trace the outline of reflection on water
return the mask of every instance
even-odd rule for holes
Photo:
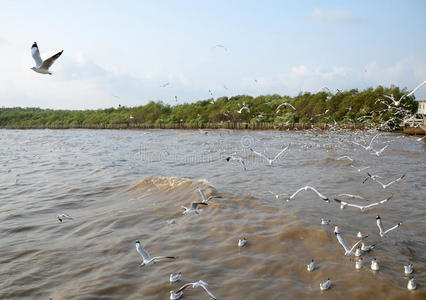
[[[220,299],[355,299],[425,299],[425,223],[425,150],[423,142],[417,142],[415,138],[389,134],[379,135],[373,146],[378,149],[390,145],[379,158],[350,142],[367,143],[374,134],[357,132],[313,134],[309,132],[245,131],[211,131],[206,135],[193,131],[123,131],[53,130],[12,131],[0,130],[0,299],[168,299],[170,290],[175,290],[185,283],[201,279],[209,283],[209,288]],[[393,195],[388,202],[365,212],[352,208],[341,210],[336,202],[326,203],[310,191],[301,193],[288,203],[283,196],[277,199],[271,193],[289,195],[304,185],[314,186],[331,199],[339,193],[359,194],[374,202]],[[355,260],[345,256],[333,233],[334,225],[339,226],[345,239],[351,244],[357,241],[357,231],[369,234],[368,243],[376,243],[376,248],[364,256],[364,269],[355,270]],[[139,268],[141,258],[135,249],[135,239],[140,240],[144,248],[152,255],[173,255],[179,258]],[[209,206],[200,208],[200,215],[182,215],[182,207],[201,200],[197,187],[214,196]],[[382,176],[385,184],[405,173],[404,180],[385,189],[370,180],[362,184],[366,171],[359,172],[351,166],[359,167],[370,166],[368,172]],[[408,292],[402,266],[413,261],[418,290]],[[386,229],[402,221],[402,226],[384,238],[379,237],[375,219],[379,213]],[[272,158],[287,144],[290,149],[272,165],[252,154],[249,147]],[[209,299],[202,289],[185,289],[184,299]],[[226,162],[225,157],[234,153],[244,158],[247,171],[237,162]],[[329,291],[321,292],[318,285],[329,277],[333,285]],[[372,272],[368,266],[374,256],[380,262],[380,272]],[[182,281],[171,284],[168,280],[170,273],[182,272]],[[306,265],[314,258],[319,267],[315,272],[306,272]],[[57,221],[56,216],[64,212],[73,216],[73,220]],[[237,242],[243,236],[248,237],[247,245],[239,249]],[[332,225],[321,225],[321,218],[331,219]],[[336,159],[343,155],[349,155],[354,161]],[[175,218],[176,224],[167,223]]]

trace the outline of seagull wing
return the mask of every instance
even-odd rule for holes
[[[285,105],[289,106],[294,110],[296,111],[296,108],[292,105],[289,103],[285,103]]]
[[[137,252],[141,255],[144,261],[149,261],[150,259],[150,258],[147,252],[141,247],[140,243],[136,243],[136,248]]]
[[[203,191],[199,188],[198,189],[198,190],[203,200],[203,202],[207,202],[208,200]]]
[[[201,286],[208,294],[212,299],[217,300],[217,298],[210,292],[205,284],[199,284],[199,286]]]
[[[359,243],[362,242],[362,239],[360,240],[354,244],[350,250],[351,253]]]
[[[305,190],[307,190],[305,188],[307,187],[303,187],[299,189],[295,192],[295,193],[290,196],[289,199],[291,199],[295,197],[300,191]]]
[[[372,139],[369,144],[369,146],[370,148],[372,144],[376,137],[380,135],[378,134],[376,134]]]
[[[65,213],[63,213],[62,216],[68,219],[73,219],[71,216]]]
[[[328,197],[326,197],[326,196],[322,194],[317,190],[313,187],[309,186],[307,186],[304,188],[309,189],[315,192],[318,196],[322,198],[323,200],[328,201]]]
[[[196,208],[197,210],[197,206],[200,205],[208,205],[207,203],[199,202],[192,202],[191,204],[191,208],[195,210]]]
[[[382,235],[384,231],[382,224],[381,219],[377,219],[377,220],[376,222],[379,229],[379,233]]]
[[[153,257],[152,260],[154,261],[158,261],[166,259],[174,259],[177,257],[171,256],[156,256],[158,257]]]
[[[286,147],[279,152],[274,158],[273,161],[274,161],[283,153],[287,150],[289,146]]]
[[[246,167],[244,162],[241,158],[239,161],[240,161],[245,171],[246,171]]]
[[[40,67],[40,68],[48,70],[55,61],[56,59],[60,57],[63,52],[63,50],[62,50],[49,58],[43,61]]]
[[[397,228],[402,224],[400,223],[398,223],[398,224],[390,228],[382,233],[384,235],[393,230]]]
[[[339,242],[343,247],[345,250],[345,252],[349,252],[351,250],[347,244],[346,242],[341,235],[337,233],[336,236]]]
[[[394,180],[387,184],[386,185],[386,186],[390,186],[392,184],[397,182],[401,180],[405,177],[405,174],[400,177]]]
[[[251,147],[250,149],[252,152],[260,157],[261,157],[269,161],[269,158],[268,158],[263,154],[259,152],[254,151]]]
[[[182,291],[188,287],[193,286],[194,283],[188,283],[184,285],[175,292],[176,293],[178,293]]]
[[[39,68],[42,64],[43,62],[40,56],[39,48],[38,47],[36,42],[34,42],[31,48],[31,50],[32,56],[36,64],[36,67]]]
[[[415,93],[417,90],[418,89],[424,85],[426,84],[426,81],[425,81],[420,84],[413,90],[408,94],[406,96],[408,97]]]

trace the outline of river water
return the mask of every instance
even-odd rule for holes
[[[426,299],[426,221],[425,144],[414,137],[383,133],[374,140],[373,147],[379,149],[388,145],[380,157],[352,143],[368,144],[375,132],[325,132],[234,131],[220,130],[207,132],[172,130],[133,131],[129,130],[32,130],[24,131],[0,130],[0,299],[169,299],[169,290],[175,290],[185,283],[204,280],[218,299]],[[363,255],[364,268],[356,271],[354,257],[346,257],[333,232],[336,224],[349,245],[356,243],[358,230],[367,235],[366,244],[376,244],[376,249]],[[351,203],[368,204],[393,195],[392,200],[363,212],[350,206],[342,210],[333,198],[342,193],[359,194],[370,201],[339,197]],[[141,259],[135,248],[137,238],[150,255],[172,255],[178,258],[140,267]],[[200,214],[184,215],[181,206],[189,206],[191,202],[201,200],[197,187],[213,198],[208,206],[200,207]],[[269,192],[290,195],[305,185],[313,186],[332,200],[328,204],[310,191],[302,192],[287,202],[285,195],[277,198]],[[409,291],[402,267],[410,262],[414,263],[417,291]],[[384,184],[406,173],[402,180],[385,189],[372,180],[362,183],[367,171],[381,176]],[[401,226],[383,238],[379,236],[375,218],[379,213],[386,229],[402,222]],[[208,295],[200,288],[187,288],[182,299],[209,299]],[[270,166],[268,162],[253,154],[249,147],[272,158],[287,144],[290,148]],[[247,170],[237,161],[226,162],[225,157],[234,153],[244,158]],[[182,281],[173,284],[169,283],[169,274],[182,272]],[[370,271],[369,264],[375,256],[381,266],[378,272]],[[331,278],[332,289],[321,292],[318,285]],[[306,265],[314,258],[319,268],[313,272],[307,272]],[[59,222],[56,215],[68,212],[74,219]],[[239,248],[236,243],[243,235],[249,241],[245,247]],[[331,219],[332,225],[321,225],[321,218]],[[358,172],[351,164],[357,167],[370,166],[368,170]],[[336,159],[344,155],[350,156],[354,161]]]

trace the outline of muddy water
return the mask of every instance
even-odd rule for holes
[[[389,145],[379,158],[350,142],[368,143],[375,133],[349,132],[319,134],[296,132],[211,131],[206,135],[196,131],[89,131],[83,130],[53,131],[49,130],[19,131],[1,130],[0,139],[0,299],[168,299],[170,290],[175,290],[183,284],[201,279],[209,283],[210,290],[220,299],[425,299],[426,221],[425,146],[414,138],[390,134],[381,134],[372,145],[376,149]],[[363,256],[365,267],[356,271],[354,258],[346,258],[332,231],[337,224],[349,245],[355,243],[358,230],[368,235],[367,244],[376,243],[376,249]],[[341,193],[359,194],[372,202],[394,195],[388,202],[365,212],[352,208],[342,209],[331,199]],[[179,258],[139,268],[141,258],[135,249],[135,239],[140,240],[144,248],[152,255],[173,255]],[[201,208],[198,215],[182,215],[182,207],[201,199],[195,187],[201,187],[208,196],[213,195],[210,205]],[[304,185],[314,186],[333,201],[327,203],[308,191],[299,194],[288,203],[283,195],[277,199],[270,192],[289,195]],[[408,261],[414,264],[418,289],[413,292],[407,290],[403,267]],[[362,182],[367,171],[382,176],[384,184],[406,173],[405,178],[385,190],[373,181]],[[403,221],[402,226],[384,238],[379,237],[375,219],[376,214],[381,215],[385,229]],[[249,147],[272,158],[287,144],[290,149],[272,165],[252,154]],[[184,299],[209,299],[203,289],[185,289]],[[247,171],[237,162],[226,162],[225,158],[234,152],[245,159]],[[321,293],[318,285],[329,277],[333,283],[330,290]],[[169,284],[169,274],[182,271],[182,281]],[[306,264],[314,258],[319,267],[315,272],[306,272]],[[368,266],[375,256],[382,268],[377,272],[371,271]],[[55,216],[65,212],[74,218],[60,223]],[[243,236],[249,240],[245,247],[239,249],[236,242]],[[331,219],[332,225],[320,225],[321,218]],[[358,172],[351,165],[358,167],[371,166],[366,171]],[[349,155],[354,161],[336,160],[343,155]],[[347,202],[364,203],[354,198]],[[167,223],[175,218],[176,224]]]

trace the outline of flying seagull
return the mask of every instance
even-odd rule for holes
[[[202,198],[202,203],[208,203],[209,200],[213,198],[211,195],[208,199],[202,190],[198,187],[197,188],[197,189],[199,192]]]
[[[373,142],[379,134],[376,134],[371,140],[368,146],[365,146],[356,142],[352,141],[354,142],[351,142],[362,147],[366,150],[367,150],[367,151],[372,149],[372,144]]]
[[[284,105],[287,106],[291,107],[295,112],[296,110],[296,108],[291,104],[287,102],[285,102],[281,104],[276,108],[276,112],[277,114],[280,110],[280,107]]]
[[[182,207],[184,210],[183,214],[187,214],[194,213],[199,214],[198,209],[197,210],[198,205],[208,205],[207,203],[199,202],[192,202],[190,208],[183,206]]]
[[[376,182],[378,183],[385,189],[394,183],[395,183],[401,180],[405,177],[405,174],[404,174],[398,178],[386,184],[384,184],[378,180],[376,179],[371,175],[367,172],[367,175]]]
[[[161,260],[168,259],[174,259],[177,257],[171,256],[161,256],[153,257],[151,258],[146,251],[142,248],[139,240],[136,240],[136,249],[138,253],[142,256],[143,260],[143,261],[140,265],[140,267],[147,265],[151,263],[155,263]]]
[[[362,239],[357,242],[350,248],[346,242],[340,234],[340,230],[339,230],[338,226],[335,226],[335,228],[334,232],[340,244],[344,247],[345,251],[345,255],[348,256],[354,254],[353,250],[354,250],[357,245],[361,242],[362,242]]]
[[[346,206],[358,208],[362,211],[366,210],[372,207],[382,204],[386,202],[392,198],[392,196],[378,202],[372,203],[368,205],[362,206],[364,205],[358,205],[349,203],[339,199],[334,198],[334,200],[340,204],[341,206],[339,207],[343,210]]]
[[[324,201],[329,202],[329,198],[322,194],[317,190],[313,187],[309,186],[305,186],[297,190],[294,194],[289,197],[287,201],[293,199],[299,192],[303,191],[307,191],[308,189],[314,191],[318,196],[324,200]]]
[[[246,168],[243,158],[242,158],[238,156],[229,156],[225,159],[229,162],[230,161],[236,160],[234,161],[239,161],[242,165],[245,171],[246,171]]]
[[[402,223],[400,222],[396,225],[392,227],[385,231],[384,230],[382,225],[381,218],[378,214],[376,217],[376,219],[377,225],[379,229],[379,233],[381,237],[385,236],[387,233],[399,227]]]
[[[31,48],[31,50],[32,56],[37,66],[30,68],[37,73],[53,75],[52,74],[49,70],[49,69],[56,60],[56,59],[60,57],[63,52],[63,50],[57,53],[49,58],[45,60],[41,60],[39,49],[36,42],[34,42]]]
[[[60,222],[63,222],[64,219],[73,219],[71,216],[65,213],[58,215],[57,218]]]
[[[278,159],[279,156],[286,151],[289,147],[290,146],[288,146],[284,148],[272,159],[270,159],[263,154],[255,151],[251,148],[250,149],[253,153],[262,158],[263,158],[268,161],[269,165],[272,165],[273,162]]]
[[[342,157],[337,158],[337,160],[342,160],[346,159],[350,161],[352,161],[354,160],[350,157],[346,155],[344,156],[340,156]]]
[[[199,282],[188,283],[184,285],[178,290],[175,292],[173,293],[178,294],[188,287],[192,286],[194,288],[198,287],[202,287],[208,294],[212,299],[217,300],[217,298],[209,291],[207,287],[208,285],[207,283],[201,280],[197,281]],[[170,291],[171,295],[173,291]],[[178,299],[177,297],[176,299]]]

